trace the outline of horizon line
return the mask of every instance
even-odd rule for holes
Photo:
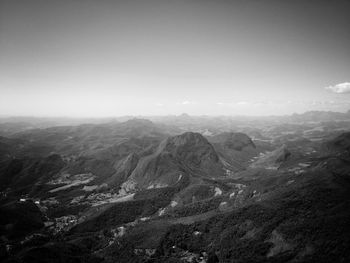
[[[211,114],[192,115],[187,113],[175,114],[165,114],[161,115],[147,114],[142,115],[134,114],[117,115],[109,116],[69,116],[59,115],[55,116],[33,115],[0,115],[0,119],[21,118],[49,119],[107,119],[133,117],[133,118],[152,117],[179,117],[183,116],[196,117],[213,117],[211,118],[220,117],[243,117],[252,118],[256,117],[260,118],[269,117],[286,117],[296,115],[301,115],[312,112],[316,113],[336,113],[343,114],[350,113],[350,109],[346,111],[319,110],[312,110],[306,111],[299,113],[294,112],[290,114],[272,115],[248,115],[236,114],[238,115],[230,114],[209,115]]]

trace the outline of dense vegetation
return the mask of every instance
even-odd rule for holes
[[[14,202],[1,206],[0,207],[0,235],[10,239],[14,239],[23,237],[43,227],[43,221],[44,219],[42,214],[35,204],[30,201],[25,202]]]
[[[72,232],[93,232],[101,230],[101,229],[115,227],[126,223],[131,222],[140,217],[145,217],[150,216],[157,212],[161,208],[169,204],[171,198],[174,193],[172,189],[168,189],[160,191],[156,189],[154,190],[148,190],[142,193],[138,194],[135,198],[136,200],[132,201],[117,203],[112,205],[102,213],[90,220],[86,221],[72,229]],[[140,197],[149,197],[151,198],[140,199]]]
[[[242,208],[223,217],[219,216],[188,226],[175,225],[171,228],[162,242],[158,250],[159,256],[171,259],[174,255],[174,246],[197,253],[214,250],[221,262],[284,262],[292,259],[304,262],[349,262],[350,228],[350,192],[349,184],[344,188],[334,188],[317,185],[305,185],[300,191],[290,191],[274,197],[273,203],[270,201]],[[280,237],[273,241],[274,233]],[[196,231],[201,232],[199,236],[192,234]],[[281,252],[273,254],[273,251]]]

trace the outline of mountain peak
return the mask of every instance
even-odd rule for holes
[[[157,152],[141,159],[132,174],[127,183],[130,184],[131,182],[139,188],[146,188],[155,185],[170,186],[176,184],[178,181],[179,175],[183,173],[190,173],[194,172],[198,175],[205,177],[209,176],[216,177],[223,175],[222,167],[217,154],[213,146],[209,143],[205,137],[198,133],[188,132],[165,139],[159,146]]]
[[[219,158],[214,148],[208,141],[204,136],[199,133],[191,132],[185,132],[183,134],[171,137],[167,139],[161,144],[159,149],[159,153],[169,153],[184,162],[191,164],[198,165],[207,161],[217,163]]]
[[[206,138],[201,135],[200,133],[190,132],[186,132],[182,134],[177,136],[171,137],[168,139],[168,143],[172,143],[177,146],[179,146],[187,144],[193,145],[198,144],[209,144],[209,143]]]

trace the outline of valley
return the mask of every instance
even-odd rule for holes
[[[350,113],[308,112],[304,114],[279,117],[197,117],[188,115],[106,120],[100,123],[83,123],[33,127],[39,121],[20,125],[13,122],[0,121],[0,259],[4,262],[208,262],[348,262],[350,258],[350,229]]]

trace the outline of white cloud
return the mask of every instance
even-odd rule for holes
[[[335,93],[342,94],[346,93],[350,93],[350,83],[348,82],[343,82],[345,83],[341,83],[333,86],[329,86],[324,89],[331,91]]]
[[[156,103],[155,105],[158,107],[163,107],[165,105],[162,103]]]

